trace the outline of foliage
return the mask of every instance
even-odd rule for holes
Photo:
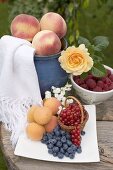
[[[8,17],[8,10],[7,12],[8,5],[4,3],[0,3],[0,36],[4,33],[5,35],[8,30],[8,20],[7,15]]]
[[[102,61],[103,56],[104,58],[103,50],[104,50],[108,47],[109,43],[108,38],[104,36],[95,36],[97,37],[93,38],[92,42],[91,42],[87,39],[83,37],[79,37],[78,40],[78,44],[85,44],[85,45],[88,49],[88,51],[94,62],[94,64],[91,70],[92,74],[96,77],[102,77],[106,75],[106,69],[104,67]],[[88,75],[86,74],[85,74],[84,77]]]

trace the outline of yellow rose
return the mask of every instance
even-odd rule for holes
[[[88,72],[91,69],[93,65],[93,61],[88,52],[88,49],[84,46],[86,45],[83,44],[79,45],[79,47],[74,47],[76,46],[69,47],[64,51],[61,52],[61,56],[59,57],[59,61],[61,65],[62,68],[68,73],[73,73],[71,74],[78,76],[76,75],[80,75],[84,72]]]

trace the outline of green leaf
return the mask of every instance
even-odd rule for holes
[[[87,8],[89,5],[89,0],[84,0],[82,6],[84,7],[82,8]]]
[[[74,7],[73,3],[70,3],[68,8],[70,13],[72,13],[74,9]]]
[[[96,77],[104,77],[106,74],[106,70],[103,65],[99,63],[95,63],[93,66],[93,68],[91,70],[92,74]]]
[[[89,40],[83,37],[79,36],[78,39],[78,43],[79,45],[82,44],[86,44],[84,45],[88,48],[91,44]]]
[[[71,45],[74,41],[74,37],[75,36],[71,35],[69,37],[69,42]]]
[[[104,36],[97,36],[93,39],[94,43],[96,52],[97,51],[101,51],[106,48],[108,47],[109,43],[108,38]]]
[[[80,77],[81,79],[85,79],[88,75],[88,72],[85,72],[81,74]]]
[[[91,57],[93,58],[93,61],[98,62],[102,62],[102,58],[100,56],[96,55],[92,55]]]

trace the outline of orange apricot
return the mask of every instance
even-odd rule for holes
[[[36,141],[38,141],[42,139],[45,132],[45,128],[43,126],[36,124],[38,123],[31,122],[33,123],[29,123],[26,128],[26,132],[29,139]]]
[[[51,109],[53,114],[53,115],[57,113],[59,109],[59,106],[61,106],[61,102],[57,99],[54,97],[53,97],[46,99],[44,102],[44,106],[45,106]]]

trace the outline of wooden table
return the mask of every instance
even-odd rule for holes
[[[108,101],[107,101],[104,103],[97,106],[97,125],[98,139],[99,147],[101,162],[97,163],[85,163],[77,164],[61,163],[57,163],[42,161],[34,160],[20,157],[16,156],[15,157],[13,153],[14,151],[12,148],[10,141],[10,133],[5,130],[3,125],[1,125],[0,140],[1,138],[1,147],[3,152],[8,166],[8,170],[113,170],[113,98],[112,98]]]

